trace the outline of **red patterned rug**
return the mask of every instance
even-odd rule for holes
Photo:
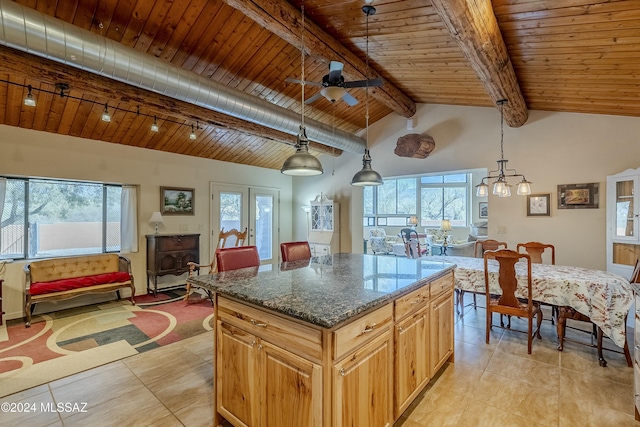
[[[31,327],[26,329],[22,320],[9,321],[4,328],[4,341],[0,341],[0,397],[117,360],[204,333],[213,329],[213,309],[210,301],[194,293],[188,302],[183,301],[184,289],[163,291],[156,296],[144,295],[136,297],[136,306],[132,306],[128,300],[116,301],[54,312],[34,316]]]

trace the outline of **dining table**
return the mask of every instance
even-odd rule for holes
[[[586,316],[608,336],[618,347],[623,348],[626,340],[626,318],[633,301],[633,289],[628,279],[610,272],[573,266],[542,264],[533,264],[532,265],[532,300],[556,306],[569,306]],[[444,263],[452,263],[456,265],[454,271],[455,289],[485,294],[484,259],[471,257],[431,256],[426,259],[439,259]],[[522,261],[516,264],[516,273],[518,280],[517,297],[527,298],[527,263]],[[490,294],[500,294],[501,290],[498,281],[498,263],[494,260],[488,260]]]

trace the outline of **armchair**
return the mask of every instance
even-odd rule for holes
[[[371,249],[374,254],[378,253],[382,253],[387,254],[393,252],[393,244],[397,242],[397,237],[387,236],[385,229],[381,228],[373,228],[369,230],[369,241]]]

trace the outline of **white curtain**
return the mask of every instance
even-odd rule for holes
[[[2,234],[1,225],[2,218],[4,207],[6,191],[7,180],[4,178],[0,177],[0,250],[2,249],[1,244],[1,238]]]
[[[130,185],[122,185],[121,206],[121,253],[132,252],[138,252],[138,231],[137,208],[137,187]]]

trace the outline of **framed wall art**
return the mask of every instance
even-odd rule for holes
[[[550,194],[533,194],[527,196],[527,216],[550,216]]]
[[[583,184],[574,184],[558,185],[558,209],[576,209],[599,208],[599,183],[585,183]]]
[[[488,218],[488,202],[479,202],[479,218]]]
[[[160,211],[162,215],[194,215],[194,189],[167,187],[160,187],[160,200],[161,202]]]

